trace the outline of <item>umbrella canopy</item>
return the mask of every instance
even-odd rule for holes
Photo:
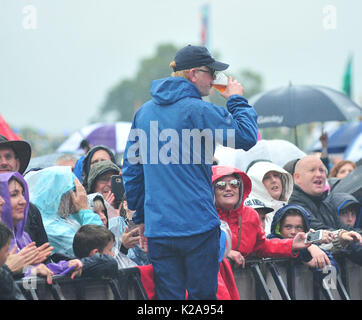
[[[254,107],[258,115],[258,124],[259,128],[274,127],[295,127],[301,124],[314,122],[341,121],[352,120],[357,118],[362,115],[362,109],[344,94],[338,91],[326,87],[315,85],[290,85],[264,92],[254,96],[249,99],[249,104]]]
[[[86,126],[81,129],[73,134],[65,141],[58,147],[57,152],[61,153],[74,152],[81,152],[80,144],[83,139],[87,139],[92,146],[100,145],[104,145],[108,147],[115,153],[120,153],[124,152],[131,126],[131,122],[116,122],[114,123],[97,123]]]
[[[223,165],[235,167],[245,172],[248,166],[252,161],[261,159],[265,160],[269,160],[281,167],[282,167],[288,162],[295,159],[304,157],[306,154],[291,142],[279,139],[267,140],[262,139],[257,142],[256,145],[247,151],[240,149],[235,149],[219,146],[217,146],[215,153],[215,157],[218,161],[218,165]]]
[[[346,149],[344,153],[344,159],[356,162],[361,159],[362,159],[362,132],[356,137],[355,137]]]
[[[357,166],[356,169],[351,172],[345,177],[344,178],[339,180],[332,189],[331,193],[347,193],[351,194],[357,198],[360,202],[362,199],[362,166]]]
[[[333,131],[329,134],[328,143],[328,147],[327,151],[331,154],[337,153],[338,154],[343,153],[350,147],[351,147],[362,133],[362,122],[350,122],[342,125],[338,128]],[[309,150],[314,152],[321,151],[322,146],[320,141],[318,139],[312,146]]]

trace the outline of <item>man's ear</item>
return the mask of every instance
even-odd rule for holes
[[[294,181],[297,185],[297,180],[299,180],[299,175],[300,177],[299,173],[297,173],[295,172],[293,176],[294,180]]]
[[[194,83],[195,83],[196,79],[195,73],[195,69],[193,68],[189,70],[189,80]]]
[[[94,255],[100,251],[98,249],[94,249],[90,251],[89,255],[90,257]]]

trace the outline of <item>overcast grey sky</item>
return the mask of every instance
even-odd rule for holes
[[[248,68],[263,75],[265,90],[288,84],[290,80],[295,84],[320,84],[340,90],[343,76],[349,54],[353,54],[353,99],[360,104],[362,99],[362,43],[361,39],[362,23],[362,1],[358,0],[247,0],[186,0],[182,1],[168,0],[103,0],[0,0],[0,71],[0,114],[14,127],[32,126],[50,133],[72,132],[87,124],[104,100],[109,89],[122,79],[132,77],[138,68],[139,61],[154,54],[157,46],[162,43],[172,43],[178,46],[200,43],[201,5],[210,3],[210,21],[211,51],[218,51],[221,60],[230,64],[230,72]],[[326,11],[331,5],[336,14],[333,20],[333,11]]]

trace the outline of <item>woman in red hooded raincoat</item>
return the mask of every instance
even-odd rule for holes
[[[293,239],[267,239],[264,230],[261,225],[258,214],[252,207],[244,206],[244,202],[251,190],[252,186],[250,178],[243,172],[235,168],[224,166],[212,166],[213,175],[212,179],[215,195],[215,203],[220,219],[228,223],[232,234],[232,247],[228,257],[232,259],[237,265],[245,266],[245,257],[253,253],[257,254],[260,257],[297,257],[298,251],[309,246],[311,243],[305,244],[305,233],[301,232]]]

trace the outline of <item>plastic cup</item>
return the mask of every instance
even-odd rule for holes
[[[216,77],[213,82],[212,86],[220,92],[222,93],[225,92],[228,82],[228,78],[224,73],[220,72],[216,74]]]

